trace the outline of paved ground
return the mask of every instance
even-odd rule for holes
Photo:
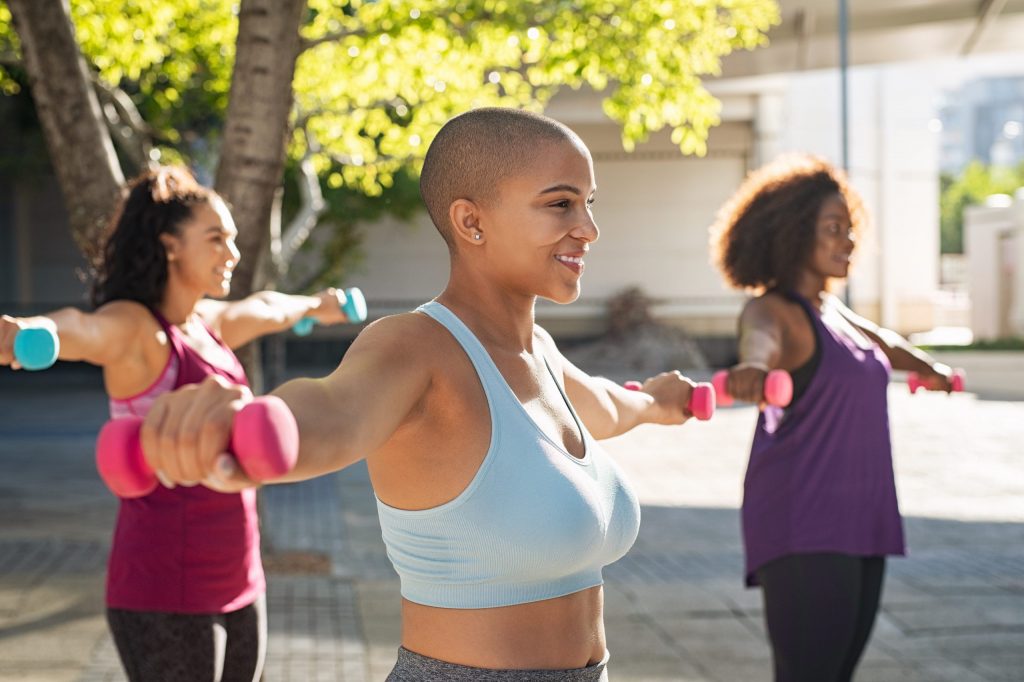
[[[1024,680],[1024,403],[985,401],[971,395],[910,397],[895,384],[890,392],[898,481],[912,555],[890,563],[881,616],[856,680],[860,682],[966,682]],[[644,506],[640,539],[626,558],[607,569],[607,619],[612,679],[740,682],[771,679],[758,592],[742,588],[737,506],[754,413],[749,407],[721,411],[712,422],[678,428],[644,427],[607,445],[638,486]],[[93,385],[57,391],[47,381],[0,381],[0,458],[6,473],[0,477],[0,680],[69,681],[123,680],[102,616],[103,568],[116,504],[95,475],[91,452],[94,434],[104,415],[103,397]],[[263,495],[263,519],[269,577],[270,644],[266,680],[382,680],[393,662],[399,636],[397,581],[384,555],[365,469],[360,467],[310,483],[270,487]]]

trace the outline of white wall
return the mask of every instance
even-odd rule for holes
[[[623,153],[618,127],[592,114],[596,97],[556,107],[551,114],[570,125],[588,145],[594,157],[598,190],[595,217],[602,233],[589,255],[581,299],[568,307],[541,303],[537,318],[555,333],[586,334],[603,331],[604,301],[625,288],[636,285],[660,301],[657,314],[684,320],[692,332],[729,334],[733,329],[742,296],[726,290],[708,262],[708,230],[719,206],[730,195],[746,173],[751,135],[749,123],[728,123],[712,132],[709,157],[701,159],[683,157],[665,134],[655,135],[632,154]],[[444,244],[424,212],[410,225],[385,220],[367,227],[366,260],[345,284],[363,287],[373,315],[405,310],[436,295],[446,283],[448,258]]]
[[[850,283],[853,303],[858,309],[883,324],[905,332],[929,328],[933,322],[934,295],[938,287],[939,229],[938,136],[929,129],[942,88],[933,65],[915,64],[851,69],[849,84],[849,172],[852,183],[864,199],[870,226],[858,247],[857,259]],[[819,154],[840,164],[839,104],[838,73],[831,71],[792,75],[783,96],[785,125],[778,133],[780,151],[805,151]]]
[[[588,261],[581,300],[571,306],[539,306],[537,315],[549,325],[561,320],[577,331],[599,331],[604,300],[627,286],[637,285],[662,302],[654,311],[698,334],[731,334],[743,296],[725,289],[708,256],[708,229],[719,207],[738,186],[750,166],[766,162],[783,151],[809,151],[839,162],[839,114],[838,75],[834,72],[815,72],[715,83],[711,89],[723,100],[723,124],[712,131],[707,158],[683,157],[664,133],[655,135],[630,155],[622,151],[618,128],[601,113],[599,97],[593,93],[566,91],[555,98],[547,112],[575,129],[593,151],[598,191],[595,215],[603,232]],[[850,84],[850,161],[852,181],[865,200],[871,224],[861,244],[851,286],[855,308],[872,318],[905,333],[931,328],[938,281],[938,138],[929,128],[945,77],[931,63],[902,66],[865,67],[852,70]],[[413,228],[385,221],[370,228],[366,245],[368,260],[350,282],[364,287],[372,307],[385,311],[404,309],[437,293],[446,281],[447,261],[445,247],[424,215]]]

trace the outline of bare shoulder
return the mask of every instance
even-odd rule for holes
[[[159,330],[160,326],[150,310],[139,302],[128,300],[115,300],[107,303],[99,307],[93,314],[94,318],[100,323],[103,335],[115,339],[129,340]]]
[[[348,353],[392,356],[396,362],[406,363],[416,363],[432,367],[438,365],[457,343],[448,331],[441,325],[422,313],[410,312],[381,318],[371,323],[357,336]]]
[[[564,357],[550,333],[542,327],[534,324],[534,336],[548,362],[552,364],[552,369],[557,371],[564,376],[567,370],[573,371],[574,367],[570,361]]]
[[[135,321],[141,322],[147,320],[155,320],[153,315],[147,307],[136,301],[122,299],[108,302],[96,309],[96,314],[104,315],[112,319],[116,318],[124,320],[128,322]]]
[[[207,324],[214,326],[229,305],[228,301],[224,301],[208,298],[204,298],[196,303],[195,311]]]
[[[795,304],[779,293],[772,291],[750,299],[745,303],[740,316],[741,324],[752,326],[784,326],[791,317]]]
[[[535,324],[534,327],[534,336],[541,346],[545,355],[549,360],[561,362],[563,358],[561,352],[553,338],[547,330],[540,326]]]

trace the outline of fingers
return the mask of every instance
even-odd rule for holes
[[[233,481],[232,475],[224,469],[217,470],[217,458],[228,451],[234,414],[253,398],[247,388],[232,385],[221,377],[209,377],[200,384],[187,386],[159,397],[154,403],[143,423],[141,434],[143,452],[147,462],[164,484],[194,485],[212,476],[222,475],[226,482]]]
[[[727,391],[735,400],[759,404],[764,402],[764,385],[767,372],[763,368],[747,365],[738,365],[729,371],[727,383]]]
[[[643,384],[643,391],[651,395],[655,400],[657,411],[653,422],[664,424],[682,424],[693,415],[688,408],[692,393],[696,384],[678,371],[671,371],[659,374],[646,380]]]
[[[247,477],[232,456],[225,453],[215,457],[213,473],[202,481],[204,486],[220,492],[231,493],[254,487],[257,485],[254,481]]]
[[[14,318],[6,315],[0,317],[0,366],[10,366],[14,369],[18,368],[17,364],[14,358],[14,340],[20,328]]]

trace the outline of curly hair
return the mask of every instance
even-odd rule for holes
[[[174,166],[164,166],[144,173],[127,184],[125,196],[115,212],[102,252],[102,258],[91,292],[91,303],[95,308],[114,300],[133,300],[153,309],[162,301],[168,278],[167,254],[159,234],[178,235],[181,225],[192,217],[194,206],[210,202],[216,195],[213,191],[200,185],[186,168]]]
[[[844,173],[820,157],[800,154],[784,156],[749,174],[736,192],[721,208],[710,230],[712,259],[731,287],[759,292],[777,288],[793,288],[814,247],[816,223],[823,201],[837,194],[842,196],[850,213],[854,234],[863,228],[864,212],[861,198],[848,183]]]

